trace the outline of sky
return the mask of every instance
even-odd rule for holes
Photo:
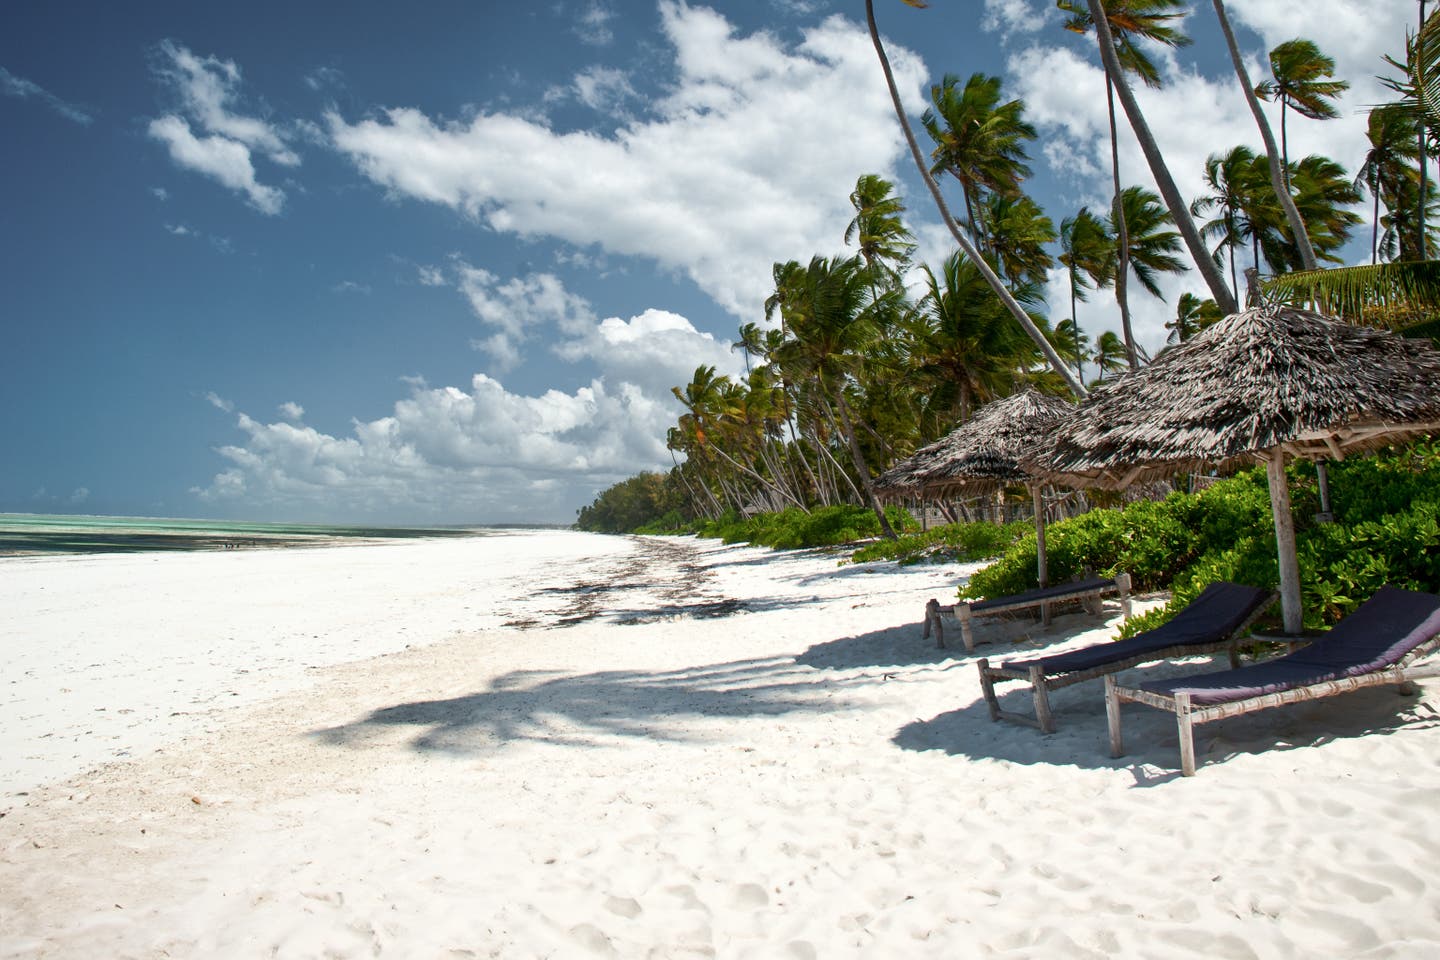
[[[11,0],[0,20],[0,511],[399,524],[567,523],[604,488],[641,470],[671,467],[664,436],[681,411],[671,392],[703,364],[739,375],[738,326],[763,320],[775,262],[842,255],[855,179],[875,172],[897,183],[923,262],[938,265],[953,247],[906,153],[858,0],[563,0],[509,3],[444,0],[218,4]],[[1051,0],[933,0],[928,10],[877,0],[876,13],[912,122],[943,75],[997,74],[1039,130],[1027,188],[1054,221],[1107,203],[1109,170],[1103,80],[1093,39],[1067,34]],[[1365,150],[1365,110],[1389,98],[1376,79],[1417,19],[1414,0],[1230,0],[1228,7],[1256,81],[1270,47],[1299,35],[1315,40],[1352,84],[1335,121],[1291,121],[1291,156],[1323,152],[1354,172]],[[1184,196],[1201,195],[1204,158],[1241,143],[1261,147],[1207,2],[1186,20],[1192,48],[1158,52],[1167,86],[1138,95]],[[1194,273],[1163,283],[1166,301],[1134,295],[1136,336],[1156,351],[1181,291],[1203,292]],[[1099,294],[1077,312],[1086,333],[1119,328],[1114,300]],[[1126,183],[1151,184],[1141,153],[1127,136],[1120,150]],[[1057,270],[1047,292],[1054,322],[1068,315],[1067,285]],[[1368,260],[1368,237],[1345,249],[1349,262]]]

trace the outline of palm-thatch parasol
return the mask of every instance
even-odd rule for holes
[[[1349,452],[1370,450],[1440,429],[1440,353],[1427,343],[1371,328],[1346,325],[1305,310],[1269,305],[1231,315],[1157,358],[1153,363],[1097,392],[1054,432],[1053,441],[1026,465],[1052,481],[1085,483],[1112,488],[1186,471],[1265,461],[1277,535],[1284,629],[1298,634],[1302,625],[1298,564],[1284,463],[1287,457],[1342,459]]]
[[[1040,481],[1036,474],[1022,466],[1022,459],[1034,452],[1033,448],[1047,437],[1058,421],[1076,411],[1073,403],[1028,389],[983,406],[971,420],[959,426],[944,438],[921,449],[877,478],[874,484],[877,494],[891,496],[959,491],[981,494],[1015,483],[1025,483],[1031,490],[1036,515],[1039,585],[1048,586]]]

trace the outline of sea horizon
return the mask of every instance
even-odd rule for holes
[[[60,514],[0,512],[0,557],[163,551],[190,551],[311,546],[404,539],[475,536],[502,529],[564,529],[569,525],[533,523],[458,524],[344,524],[317,522],[269,521],[83,514]]]

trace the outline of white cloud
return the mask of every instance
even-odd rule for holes
[[[304,413],[304,408],[299,404],[292,401],[288,401],[279,405],[278,409],[282,417],[288,420],[297,421],[303,419]]]
[[[197,56],[186,48],[167,40],[159,45],[157,75],[173,87],[180,99],[181,112],[167,114],[149,123],[150,136],[167,144],[172,159],[177,165],[210,176],[231,189],[243,193],[257,210],[270,215],[279,213],[285,198],[282,190],[258,182],[252,155],[258,154],[281,166],[292,167],[300,164],[300,157],[288,146],[279,128],[258,118],[233,111],[241,80],[240,70],[233,61]],[[200,129],[199,136],[192,129],[192,122]]]
[[[605,46],[613,41],[614,35],[610,25],[615,16],[613,9],[601,0],[589,0],[576,18],[572,28],[574,32],[584,43],[594,46]]]
[[[372,293],[372,289],[370,285],[350,280],[345,280],[338,283],[331,288],[332,292],[339,294],[347,294],[351,293],[363,295],[368,295]]]
[[[594,111],[610,114],[622,113],[626,105],[636,97],[636,93],[630,83],[628,76],[622,71],[614,68],[593,66],[577,74],[574,81],[574,93],[578,100]]]
[[[435,287],[448,285],[442,268],[432,266],[420,265],[418,269],[419,280],[422,285]]]
[[[217,451],[229,464],[207,486],[193,491],[206,502],[229,502],[260,510],[398,521],[523,519],[563,522],[597,490],[643,469],[666,469],[672,463],[663,439],[681,411],[670,387],[687,384],[697,363],[714,364],[721,373],[739,376],[743,364],[737,354],[678,315],[652,310],[632,318],[597,321],[588,304],[545,275],[501,281],[488,274],[478,282],[499,327],[544,328],[563,360],[592,362],[601,373],[569,393],[554,388],[536,396],[513,393],[491,375],[475,374],[467,387],[431,387],[421,378],[404,378],[410,389],[384,418],[353,422],[349,435],[339,437],[299,423],[299,404],[281,404],[283,422],[261,423],[241,412],[236,420],[244,439]],[[207,398],[218,407],[223,402],[212,393]],[[484,273],[461,264],[456,269]]]
[[[538,274],[502,281],[487,270],[477,268],[457,259],[455,265],[458,288],[468,301],[474,313],[492,332],[489,336],[472,341],[473,346],[491,356],[493,371],[502,372],[513,368],[522,360],[521,345],[528,340],[532,329],[552,327],[563,334],[572,336],[593,326],[596,317],[587,301],[565,290],[560,280],[552,274]]]
[[[770,290],[772,263],[817,251],[838,252],[849,216],[848,196],[860,173],[890,171],[903,146],[867,33],[854,22],[835,16],[808,30],[799,44],[789,48],[769,34],[737,36],[729,22],[712,10],[662,2],[662,26],[673,48],[680,79],[647,120],[629,122],[610,137],[583,131],[558,133],[524,115],[485,112],[464,123],[438,121],[413,108],[396,108],[353,124],[332,113],[327,119],[334,143],[368,177],[397,196],[450,206],[496,230],[526,237],[549,236],[583,247],[598,245],[607,254],[645,257],[683,272],[723,307],[745,320],[755,317]],[[894,46],[889,52],[911,110],[922,110],[923,65],[909,52]]]
[[[50,108],[54,112],[67,119],[83,126],[87,126],[92,123],[94,118],[90,111],[70,103],[52,93],[30,80],[15,75],[0,66],[0,91],[7,96],[18,99],[34,99]]]
[[[213,391],[206,392],[205,398],[211,405],[227,413],[233,412],[234,408],[233,402],[221,397]]]
[[[72,504],[79,504],[88,500],[90,496],[90,490],[82,486],[75,489],[68,498],[68,502]]]
[[[179,166],[211,176],[222,184],[245,195],[257,210],[272,215],[279,213],[283,205],[285,195],[278,189],[261,184],[257,181],[249,149],[240,143],[221,136],[196,137],[185,120],[175,115],[167,115],[150,122],[149,134],[168,146],[172,160]]]
[[[985,0],[985,11],[982,26],[985,30],[1001,32],[1007,40],[1014,34],[1030,34],[1042,29],[1053,28],[1056,14],[1054,3],[1046,0]]]

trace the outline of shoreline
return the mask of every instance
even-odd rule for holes
[[[1427,837],[1423,814],[1440,782],[1434,682],[1415,700],[1373,690],[1202,727],[1200,776],[1178,778],[1172,720],[1127,714],[1131,756],[1108,757],[1102,696],[1087,683],[1055,692],[1056,735],[989,721],[971,657],[919,638],[922,606],[976,567],[835,566],[835,557],[665,538],[608,538],[570,532],[483,540],[490,573],[465,580],[449,543],[337,550],[342,584],[344,556],[380,556],[396,624],[410,629],[387,648],[277,675],[269,695],[181,719],[158,747],[0,798],[0,957],[176,956],[951,957],[958,956],[1417,957],[1440,945],[1440,921],[1428,907],[1440,885],[1440,842]],[[987,626],[978,657],[1080,645],[1109,636],[1118,616],[1112,604],[1104,618],[1062,615],[1044,635],[1025,620]],[[484,613],[453,621],[449,599],[405,599],[411,578],[453,580]],[[343,611],[345,597],[322,597],[312,569],[309,604]]]

